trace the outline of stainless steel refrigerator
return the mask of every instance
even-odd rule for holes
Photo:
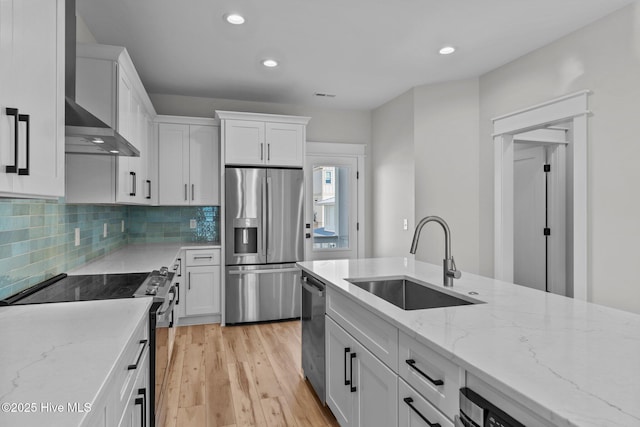
[[[225,322],[238,323],[294,318],[300,317],[300,272],[294,263],[303,259],[304,244],[303,237],[303,171],[299,169],[241,168],[225,168],[225,252],[226,265],[225,296]]]

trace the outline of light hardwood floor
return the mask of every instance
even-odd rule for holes
[[[301,341],[299,320],[273,323],[222,327],[215,325],[186,326],[177,328],[173,359],[169,374],[166,400],[160,427],[190,427],[291,426],[310,427],[339,426],[331,412],[319,402],[307,381],[302,377],[300,362]]]

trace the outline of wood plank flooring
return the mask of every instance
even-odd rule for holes
[[[222,327],[215,325],[182,326],[177,328],[173,360],[170,368],[164,408],[159,427],[242,427],[246,426],[275,427],[337,427],[338,423],[329,410],[320,403],[310,385],[302,376],[300,355],[301,350],[300,321]]]

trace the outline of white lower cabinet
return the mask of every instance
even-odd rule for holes
[[[327,292],[325,326],[326,380],[326,402],[342,427],[360,426],[365,427],[419,427],[428,426],[453,427],[453,420],[459,411],[458,390],[465,385],[465,371],[423,343],[419,342],[353,299],[329,288]]]
[[[176,276],[180,276],[178,282],[180,283],[179,298],[177,309],[180,325],[205,323],[210,323],[219,320],[221,312],[221,255],[219,247],[210,249],[186,249],[183,256],[179,258],[179,267],[176,272]],[[185,261],[183,271],[182,264],[183,257]]]
[[[398,427],[431,427],[438,424],[442,427],[454,427],[453,423],[439,411],[427,400],[407,384],[403,379],[398,379]]]
[[[379,426],[392,427],[397,425],[398,400],[397,375],[329,317],[325,316],[326,330],[327,380],[326,388],[327,392],[326,401],[342,427],[353,426]]]
[[[149,393],[149,356],[148,315],[146,312],[135,330],[110,375],[106,379],[100,392],[90,411],[83,420],[81,427],[118,427],[149,426],[149,399],[153,398]]]

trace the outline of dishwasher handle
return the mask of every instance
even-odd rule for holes
[[[312,282],[309,282],[307,277],[306,276],[301,278],[301,284],[303,288],[314,296],[316,296],[320,298],[323,298],[325,293],[325,288],[321,287],[317,284]]]

